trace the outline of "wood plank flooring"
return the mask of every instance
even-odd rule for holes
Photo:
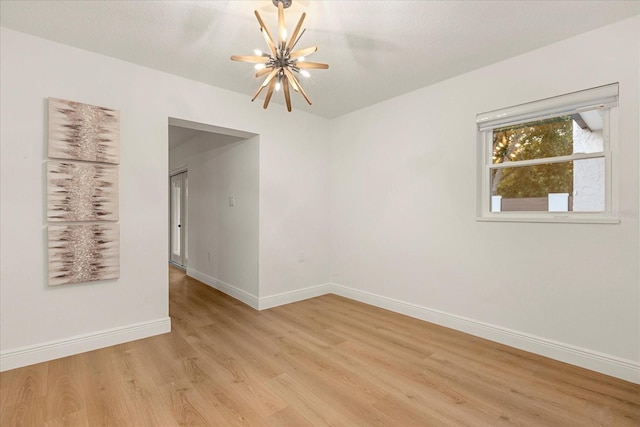
[[[329,295],[259,312],[189,277],[176,268],[170,268],[170,312],[173,328],[172,333],[0,373],[0,423],[1,427],[26,426],[269,426],[400,426],[640,426],[640,386],[548,359],[336,296]]]

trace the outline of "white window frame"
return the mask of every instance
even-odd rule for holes
[[[586,223],[619,223],[618,212],[616,160],[618,133],[617,113],[618,97],[618,82],[590,89],[479,114],[476,117],[478,144],[477,158],[478,162],[477,221],[535,222]],[[491,212],[491,169],[553,163],[592,158],[605,158],[605,207],[603,212]],[[497,128],[574,114],[595,109],[603,110],[603,151],[594,153],[576,153],[566,156],[518,161],[494,164],[492,159],[493,153],[493,130]]]

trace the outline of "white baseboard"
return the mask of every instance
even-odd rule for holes
[[[94,333],[76,336],[42,344],[6,351],[0,352],[0,372],[81,353],[165,333],[171,332],[171,319],[167,317],[161,319],[100,331]]]
[[[610,355],[544,338],[459,316],[405,302],[339,285],[334,284],[329,287],[332,293],[378,307],[443,326],[523,350],[628,381],[640,384],[640,363]]]
[[[308,299],[327,294],[332,293],[333,285],[329,284],[322,284],[294,291],[286,292],[266,297],[259,298],[259,309],[262,310],[303,300]]]
[[[239,288],[191,268],[187,267],[186,275],[196,279],[244,303],[257,310],[259,309],[259,298],[256,296]]]
[[[341,285],[329,283],[260,298],[234,286],[192,269],[186,269],[188,275],[243,302],[258,311],[331,293],[412,317],[450,328],[506,345],[632,382],[640,384],[640,363],[610,355],[487,323],[359,290]],[[94,340],[94,335],[64,341],[0,354],[1,371],[102,347],[170,331],[170,319],[166,319],[167,329],[141,336],[119,340],[113,344],[105,343],[105,338],[111,334],[123,335],[117,331],[95,334],[100,340],[100,346],[73,351],[72,348],[78,340],[78,345],[86,345]],[[29,363],[18,363],[13,360],[34,360]],[[56,356],[57,352],[65,349],[66,353]],[[44,357],[40,353],[49,355]],[[124,328],[125,334],[128,329]]]

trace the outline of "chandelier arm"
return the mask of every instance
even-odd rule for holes
[[[260,29],[264,39],[268,46],[271,52],[273,57],[277,56],[277,53],[275,45],[268,32],[263,28]]]
[[[317,51],[318,50],[317,46],[313,46],[308,48],[307,48],[293,52],[289,55],[289,59],[293,59],[297,58],[301,56],[306,56],[311,54]]]
[[[296,75],[291,74],[291,76],[294,82],[296,83],[300,90],[300,92],[305,99],[306,101],[309,105],[312,105],[312,103],[310,99],[304,90],[302,86],[298,80],[295,76]]]
[[[260,85],[258,89],[255,93],[252,99],[251,98],[252,103],[259,95],[264,88],[266,86]]]
[[[283,68],[284,72],[287,77],[289,82],[290,82],[292,87],[294,91],[299,92],[299,83],[293,74],[288,68]]]
[[[284,6],[282,1],[278,1],[278,46],[282,46],[285,41],[284,38],[285,29],[284,12]]]
[[[260,86],[256,92],[251,100],[253,102],[258,97],[261,92],[269,83],[277,73],[279,71],[276,69],[274,69]]]
[[[274,68],[272,67],[269,67],[265,68],[256,72],[255,77],[260,77],[273,71]]]
[[[264,81],[263,80],[262,87],[266,87],[269,83],[277,74],[279,70],[278,68],[274,68]]]
[[[305,62],[296,62],[295,67],[302,69],[328,69],[329,65],[328,64],[303,61]]]
[[[266,63],[271,59],[267,56],[262,56],[240,55],[231,55],[231,60],[243,62],[254,63]]]
[[[261,31],[263,32],[265,39],[271,50],[274,57],[276,56],[275,42],[274,44],[273,39],[273,38],[270,33],[264,22],[260,16],[257,10],[254,11],[254,12],[257,19],[261,27]]]
[[[276,83],[276,79],[272,79],[269,84],[268,90],[265,99],[263,106],[263,109],[267,109],[269,103],[271,99]]]
[[[285,75],[283,79],[284,80],[283,85],[284,89],[285,99],[288,111],[291,112],[292,110],[291,100],[289,86],[289,82],[287,76]]]
[[[297,44],[302,37],[306,30],[306,28],[302,30],[302,32],[295,41],[288,49],[288,51],[291,51]]]
[[[290,38],[286,49],[290,51],[293,47],[296,41],[296,39],[304,21],[306,14],[307,13],[303,12],[299,20],[297,25],[294,30]]]

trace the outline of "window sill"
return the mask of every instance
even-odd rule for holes
[[[476,217],[476,221],[481,222],[514,222],[537,223],[571,223],[594,224],[619,224],[621,220],[617,217],[611,217],[595,216],[583,217],[575,215],[564,215],[560,214],[556,215],[552,214],[542,216],[510,215],[499,214],[499,215]]]

